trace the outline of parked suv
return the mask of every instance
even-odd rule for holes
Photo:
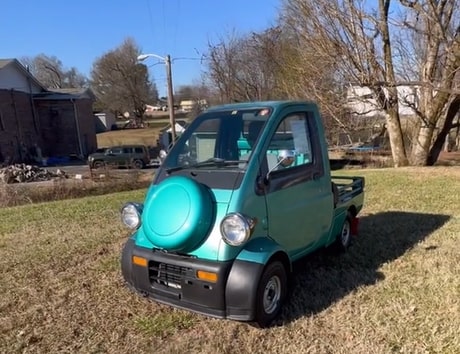
[[[139,169],[143,168],[150,163],[150,157],[148,148],[143,145],[121,145],[107,148],[103,151],[90,154],[88,158],[88,163],[91,168],[97,169],[106,165],[117,166],[121,166]]]

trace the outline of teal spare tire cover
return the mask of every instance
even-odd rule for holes
[[[194,250],[204,239],[207,235],[213,222],[215,204],[209,190],[203,185],[187,177],[181,176],[173,176],[162,181],[145,204],[143,214],[143,226],[145,235],[156,247],[170,251],[183,252],[188,252]]]

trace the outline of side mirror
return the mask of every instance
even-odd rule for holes
[[[159,157],[162,161],[163,160],[166,158],[167,154],[167,152],[166,151],[162,149],[162,151],[161,149],[159,153]]]
[[[285,168],[290,166],[294,163],[296,154],[295,155],[295,150],[280,150],[278,154],[278,162],[270,169],[266,175],[265,180],[268,181],[270,173],[276,169],[280,166],[281,166]]]
[[[293,150],[280,150],[278,156],[278,160],[279,162],[276,167],[279,165],[283,166],[284,167],[288,167],[292,165],[294,163],[295,159],[295,151]]]

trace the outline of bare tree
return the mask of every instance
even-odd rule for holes
[[[69,68],[64,74],[64,78],[63,83],[64,87],[62,88],[84,88],[89,87],[89,82],[88,78],[79,72],[77,68],[73,67]]]
[[[305,38],[292,23],[288,23],[284,19],[277,28],[280,32],[276,49],[270,57],[276,80],[276,84],[280,91],[279,96],[291,99],[313,100],[319,103],[322,111],[322,116],[326,129],[326,138],[331,142],[336,140],[338,135],[344,133],[348,136],[352,128],[347,115],[343,108],[346,102],[344,92],[344,83],[341,76],[337,72],[335,59],[323,52],[317,52],[313,46],[308,45]]]
[[[305,0],[285,0],[283,12],[284,23],[298,33],[299,45],[307,47],[313,52],[334,68],[335,76],[342,76],[338,81],[354,83],[369,88],[385,115],[392,153],[395,166],[404,166],[408,164],[399,115],[399,106],[393,62],[392,47],[389,24],[389,0],[379,0],[377,8],[369,2],[357,0],[342,1],[338,0],[319,1]],[[317,61],[317,65],[321,65],[323,61]]]
[[[411,40],[406,42],[404,47],[415,60],[414,71],[407,71],[412,73],[409,83],[417,87],[418,101],[414,106],[414,110],[420,119],[417,134],[414,138],[412,149],[412,160],[415,165],[431,165],[436,162],[445,140],[451,129],[455,127],[453,123],[456,115],[459,111],[460,99],[460,2],[451,0],[431,0],[419,1],[399,0],[404,7],[403,28],[411,34]]]
[[[187,85],[178,86],[174,94],[175,99],[179,102],[183,100],[192,100],[197,101],[204,100],[208,101],[211,97],[211,92],[210,87],[206,86],[204,82],[198,82]]]
[[[25,57],[21,58],[21,61],[37,80],[49,89],[74,88],[88,87],[88,79],[74,67],[66,69],[58,58],[54,56],[48,56],[44,54],[41,54],[34,57]]]
[[[280,31],[276,28],[271,28],[261,33],[253,33],[243,36],[238,36],[234,33],[216,44],[209,44],[207,59],[208,63],[207,75],[211,83],[216,87],[220,94],[222,102],[233,102],[255,100],[263,100],[275,98],[280,98],[281,91],[277,84],[276,76],[278,64],[274,59],[275,53],[279,51],[279,42]]]
[[[395,166],[407,165],[408,160],[400,122],[399,109],[401,105],[411,106],[420,123],[416,135],[412,140],[411,162],[416,165],[434,164],[437,159],[444,140],[450,129],[455,127],[453,121],[458,109],[458,74],[460,62],[460,43],[459,2],[451,0],[379,0],[374,2],[359,0],[318,0],[284,0],[283,19],[286,26],[291,26],[300,39],[300,47],[308,47],[323,58],[328,57],[336,63],[334,67],[337,74],[342,76],[342,81],[369,88],[373,94],[379,110],[384,112]],[[399,86],[412,86],[416,99],[410,100],[398,93]],[[390,14],[390,5],[394,6]]]
[[[117,48],[103,55],[94,62],[91,74],[91,86],[96,95],[100,106],[116,113],[132,112],[138,122],[142,122],[147,103],[157,101],[158,97],[158,93],[154,84],[150,81],[147,67],[143,64],[138,63],[137,58],[140,53],[140,49],[133,39],[128,38]]]

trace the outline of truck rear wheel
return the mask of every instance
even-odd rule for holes
[[[255,320],[260,327],[268,327],[279,314],[287,293],[287,277],[285,268],[282,263],[278,261],[274,261],[267,265],[260,279],[257,291],[256,300],[256,316]]]
[[[349,213],[345,219],[340,232],[337,236],[336,240],[336,244],[338,251],[343,252],[347,251],[351,244],[352,238],[351,225],[351,221],[352,217]]]

